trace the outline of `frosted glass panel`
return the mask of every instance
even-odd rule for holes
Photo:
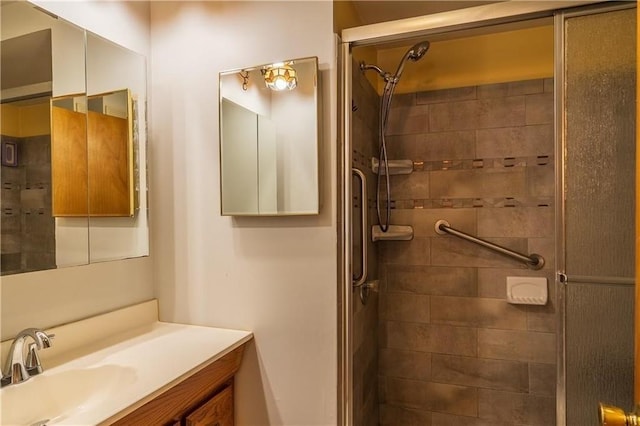
[[[566,28],[566,87],[566,194],[566,230],[567,240],[566,269],[568,274],[630,277],[634,276],[634,177],[635,143],[635,9],[567,19]]]
[[[625,286],[578,284],[574,283],[567,286],[567,313],[566,328],[567,344],[566,351],[567,425],[595,426],[599,424],[597,418],[597,405],[599,401],[606,402],[627,410],[633,408],[633,312],[634,286]]]
[[[633,308],[634,286],[606,285],[606,277],[634,277],[635,124],[636,10],[630,9],[570,18],[565,23],[565,174],[566,180],[565,191],[566,271],[570,281],[566,289],[565,343],[566,379],[566,425],[598,425],[597,401],[611,403],[627,410],[633,408]],[[580,284],[571,279],[578,276],[601,277],[602,284]]]

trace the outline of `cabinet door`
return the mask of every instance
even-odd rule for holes
[[[123,217],[132,216],[134,212],[133,207],[132,169],[131,152],[132,146],[130,142],[129,131],[129,120],[90,111],[88,111],[88,148],[89,212],[91,216],[119,216]]]
[[[229,385],[191,414],[186,417],[186,426],[234,426],[233,399],[233,385]]]
[[[86,134],[87,130],[86,117],[84,113],[58,107],[52,106],[51,110],[52,146],[52,184],[53,216],[87,216],[88,211],[87,200],[87,178],[88,174],[87,163],[87,157]]]

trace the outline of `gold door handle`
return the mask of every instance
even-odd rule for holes
[[[600,402],[599,405],[599,420],[601,426],[640,426],[640,420],[636,414],[631,413],[627,414],[621,409],[617,407],[604,404]]]

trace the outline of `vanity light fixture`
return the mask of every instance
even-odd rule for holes
[[[297,86],[297,74],[295,69],[291,67],[292,61],[287,63],[276,63],[263,69],[262,71],[265,81],[267,87],[275,91],[292,90]]]

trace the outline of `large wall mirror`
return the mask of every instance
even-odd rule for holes
[[[257,66],[220,73],[220,147],[221,169],[221,211],[222,215],[245,216],[314,215],[319,213],[319,118],[318,63],[316,57],[284,61],[280,63]]]
[[[148,233],[146,150],[146,61],[144,57],[21,1],[17,2],[1,2],[1,140],[2,145],[1,158],[1,270],[4,275],[149,255]]]

